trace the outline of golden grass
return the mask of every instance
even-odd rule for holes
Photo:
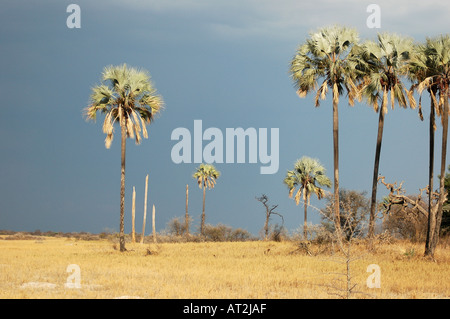
[[[122,253],[114,249],[110,241],[87,241],[59,238],[47,238],[43,241],[25,240],[0,240],[0,298],[111,298],[128,297],[151,298],[269,298],[337,298],[338,288],[346,287],[336,279],[345,280],[345,276],[335,273],[345,273],[344,259],[339,255],[323,254],[314,257],[301,252],[292,253],[297,247],[294,242],[266,242],[262,241],[246,242],[133,244],[127,243],[127,252]],[[378,246],[376,253],[368,253],[363,246],[353,246],[353,257],[361,257],[351,263],[352,282],[357,284],[355,290],[362,292],[350,295],[354,298],[450,298],[450,248],[437,248],[437,263],[423,259],[423,244],[398,243]],[[366,272],[368,264],[378,264],[381,270],[381,288],[368,289],[366,279],[370,274]],[[66,272],[68,264],[77,264],[81,271],[81,289],[64,287],[70,273]],[[45,288],[44,283],[54,284]]]

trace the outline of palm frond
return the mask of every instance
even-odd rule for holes
[[[421,120],[422,122],[424,119],[421,105],[421,100],[422,96],[419,96],[418,112],[419,116],[419,117]]]

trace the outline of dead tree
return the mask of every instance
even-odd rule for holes
[[[427,231],[427,239],[431,233],[435,233],[436,223],[432,222],[436,219],[435,216],[437,215],[439,200],[439,193],[432,191],[431,194],[432,201],[434,201],[430,206],[430,213],[421,205],[422,201],[422,195],[424,191],[429,195],[430,191],[430,187],[429,186],[419,189],[420,193],[416,198],[406,195],[402,187],[403,182],[397,186],[397,182],[393,183],[395,184],[385,182],[385,176],[381,176],[377,179],[389,190],[388,201],[384,205],[384,211],[387,212],[390,210],[393,205],[401,205],[406,208],[410,205],[412,208],[420,213],[430,221],[431,220],[430,226]],[[443,201],[445,202],[447,199],[447,193],[443,193]],[[435,257],[431,256],[433,258]]]
[[[284,225],[284,219],[282,215],[281,214],[274,211],[278,206],[279,205],[269,205],[268,202],[269,200],[267,195],[263,194],[259,197],[255,197],[256,199],[264,205],[266,212],[266,218],[264,226],[265,239],[267,240],[269,231],[269,220],[271,215],[274,214],[279,216],[282,218],[282,222]]]
[[[389,192],[388,201],[384,203],[384,207],[383,211],[386,212],[390,211],[393,205],[401,205],[406,208],[410,205],[413,207],[413,210],[416,210],[422,214],[426,217],[428,217],[428,212],[425,208],[420,205],[422,201],[422,194],[425,189],[428,195],[428,186],[419,190],[420,194],[415,198],[409,195],[406,195],[404,190],[402,187],[404,182],[401,182],[397,187],[397,182],[393,183],[387,183],[384,176],[379,176],[378,180],[386,187]],[[432,205],[432,211],[437,211],[437,205]],[[439,194],[433,192],[432,196],[438,199]]]

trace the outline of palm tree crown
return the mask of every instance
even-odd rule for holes
[[[161,97],[156,94],[156,90],[151,82],[150,77],[147,71],[134,68],[129,68],[124,64],[120,66],[109,66],[104,69],[102,76],[102,81],[107,83],[92,88],[92,93],[90,97],[90,104],[85,110],[86,119],[95,120],[98,111],[105,115],[103,126],[103,132],[108,135],[105,140],[105,146],[109,149],[113,139],[114,129],[114,124],[116,121],[125,125],[127,137],[135,138],[136,144],[141,143],[141,131],[144,138],[148,138],[148,134],[146,129],[146,125],[151,123],[155,115],[159,113],[163,107],[163,101]]]
[[[193,176],[197,181],[199,188],[207,188],[211,189],[215,187],[216,181],[220,176],[220,172],[216,170],[216,168],[211,164],[200,164]]]
[[[448,52],[450,45],[450,36],[447,35],[436,38],[427,38],[425,45],[418,46],[418,49],[411,64],[415,75],[416,85],[415,87],[420,95],[426,88],[430,93],[434,102],[436,112],[439,117],[442,114],[445,100],[445,96],[444,92],[450,81],[450,52]],[[439,100],[437,100],[436,92],[439,96]]]
[[[340,95],[344,94],[344,89],[347,91],[350,105],[354,105],[354,99],[358,96],[358,92],[355,82],[359,63],[352,53],[352,48],[359,40],[358,34],[356,30],[350,28],[337,26],[332,26],[321,29],[317,32],[311,34],[308,40],[304,44],[300,46],[291,62],[290,72],[299,96],[304,97],[311,91],[316,91],[315,102],[317,108],[320,104],[320,99],[325,100],[328,88],[332,88],[333,97],[333,101],[338,101]],[[318,81],[322,78],[322,82],[318,88]]]
[[[360,48],[365,68],[365,80],[362,89],[362,96],[366,98],[369,103],[377,113],[379,109],[379,100],[381,104],[382,111],[386,114],[388,109],[389,99],[388,95],[390,92],[390,105],[393,110],[396,100],[401,107],[406,108],[409,101],[411,108],[415,108],[416,104],[412,95],[406,88],[402,80],[402,76],[407,75],[408,71],[410,58],[414,49],[413,44],[413,40],[409,38],[390,33],[383,33],[377,35],[378,41],[376,42],[369,40],[362,44]]]
[[[297,206],[300,202],[301,197],[305,203],[306,201],[308,204],[311,194],[315,194],[319,200],[323,198],[326,192],[319,186],[331,187],[331,180],[325,175],[326,170],[318,160],[305,156],[295,162],[293,170],[287,171],[286,176],[283,182],[289,188],[289,196],[291,199],[298,186],[297,192],[294,198]]]

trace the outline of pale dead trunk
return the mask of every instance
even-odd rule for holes
[[[142,234],[141,238],[140,243],[143,244],[145,236],[146,214],[147,216],[147,203],[148,185],[148,175],[147,173],[145,184],[145,189],[144,210],[143,225],[142,230]]]
[[[152,224],[153,238],[153,242],[156,243],[156,236],[155,215],[155,205],[153,205],[152,212]]]

